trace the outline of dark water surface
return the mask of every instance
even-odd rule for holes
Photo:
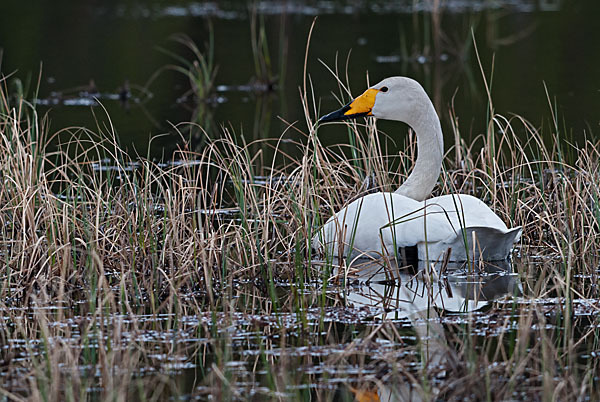
[[[47,309],[16,308],[10,312],[17,316],[12,325],[18,326],[27,320],[44,319],[48,327],[64,335],[44,340],[6,337],[3,355],[10,355],[12,371],[0,371],[0,381],[13,393],[27,395],[26,369],[21,367],[33,356],[53,355],[46,348],[59,344],[78,356],[76,368],[90,400],[100,399],[106,376],[95,364],[107,343],[111,353],[131,353],[131,367],[115,367],[113,375],[155,379],[147,390],[131,388],[130,396],[151,394],[158,400],[266,400],[282,398],[286,400],[353,400],[357,389],[367,389],[378,394],[381,401],[412,400],[419,383],[396,374],[403,372],[418,378],[428,372],[431,397],[435,400],[445,400],[444,393],[450,392],[460,350],[467,344],[480,356],[495,350],[513,351],[518,331],[527,333],[526,340],[549,336],[552,342],[559,342],[562,332],[565,298],[529,298],[527,285],[508,263],[491,264],[474,274],[459,265],[432,280],[421,270],[421,274],[365,261],[351,277],[352,284],[346,288],[331,285],[325,290],[318,284],[307,284],[300,298],[305,307],[278,312],[268,312],[263,309],[265,299],[251,282],[234,282],[227,292],[235,309],[190,315],[145,313],[98,316],[83,313],[89,301],[83,300],[69,310],[59,306]],[[588,336],[597,315],[598,299],[574,299],[570,315],[573,331]],[[533,372],[519,377],[511,395],[515,401],[527,399],[529,389],[541,383],[544,374]],[[487,370],[502,378],[503,354],[490,354]],[[596,358],[594,346],[583,344],[579,364],[584,365]],[[289,283],[277,286],[280,306],[291,304]],[[483,386],[473,386],[469,400],[481,400]],[[69,366],[57,367],[69,378]],[[170,376],[170,387],[161,386]],[[516,265],[532,262],[517,260]],[[136,355],[135,350],[143,350],[144,354]],[[497,381],[504,385],[508,377]]]
[[[251,42],[252,6],[243,1],[206,2],[192,1],[35,1],[3,1],[0,16],[0,46],[3,50],[2,72],[20,78],[26,88],[28,76],[34,82],[43,63],[39,98],[45,109],[51,108],[51,130],[70,126],[103,127],[108,120],[90,93],[103,103],[125,148],[146,155],[149,137],[170,132],[152,143],[151,156],[168,155],[183,143],[170,125],[194,119],[195,102],[180,99],[190,86],[186,78],[172,71],[164,71],[150,82],[152,75],[175,59],[158,47],[191,59],[191,53],[168,38],[182,32],[194,39],[201,49],[206,49],[212,25],[215,59],[218,69],[215,82],[217,91],[209,98],[208,117],[200,121],[215,138],[220,124],[230,126],[237,135],[248,139],[280,136],[286,126],[277,116],[305,127],[298,89],[302,83],[307,35],[314,16],[318,16],[309,53],[307,70],[324,112],[338,106],[331,92],[339,93],[335,80],[319,60],[335,69],[336,59],[343,76],[346,66],[354,96],[365,88],[367,71],[372,83],[390,75],[408,75],[420,80],[433,98],[446,127],[449,107],[454,102],[463,135],[479,135],[485,126],[487,100],[470,35],[473,29],[486,75],[491,76],[493,59],[493,96],[497,113],[519,113],[537,126],[549,125],[551,114],[544,88],[544,82],[565,128],[579,141],[598,132],[600,101],[600,31],[597,27],[600,3],[596,1],[565,2],[558,0],[442,1],[438,14],[431,14],[432,2],[407,0],[398,2],[292,1],[264,1],[255,3],[256,26],[264,26],[275,87],[273,91],[254,91],[239,87],[257,82]],[[330,127],[324,142],[344,141],[345,129]],[[132,95],[126,106],[119,101],[119,93],[129,86]],[[297,134],[290,132],[285,136],[294,139]],[[197,148],[201,142],[197,137],[193,141]]]

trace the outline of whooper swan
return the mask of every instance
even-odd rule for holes
[[[349,257],[393,255],[402,247],[417,246],[419,260],[435,260],[441,258],[451,248],[449,261],[461,261],[479,259],[490,261],[507,259],[515,242],[521,237],[521,227],[508,229],[504,222],[482,201],[472,196],[463,194],[451,194],[427,199],[439,178],[443,156],[443,139],[440,121],[432,103],[422,86],[414,80],[404,77],[390,77],[373,86],[346,106],[321,118],[319,122],[337,121],[367,116],[404,122],[414,130],[417,140],[417,160],[409,177],[394,193],[384,192],[369,194],[354,201],[332,216],[313,238],[313,247],[327,255]]]

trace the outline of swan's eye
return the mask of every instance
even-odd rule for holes
[[[384,86],[385,87],[380,88],[381,93],[382,92],[386,92],[388,91],[388,87]]]

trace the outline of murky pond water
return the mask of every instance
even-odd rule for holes
[[[232,127],[236,135],[249,139],[278,137],[288,127],[278,116],[289,122],[305,120],[297,89],[303,83],[304,60],[308,31],[314,17],[318,16],[309,53],[307,68],[316,97],[321,97],[323,110],[332,110],[337,104],[330,92],[339,93],[334,78],[321,63],[348,74],[354,95],[364,89],[366,71],[373,83],[390,75],[410,75],[421,81],[432,96],[450,138],[448,109],[453,105],[466,133],[474,135],[484,132],[487,100],[471,37],[472,28],[480,52],[483,68],[492,86],[495,109],[502,114],[520,113],[535,125],[550,124],[552,114],[544,88],[544,83],[559,118],[565,117],[565,131],[580,139],[598,130],[600,54],[596,50],[600,37],[594,22],[600,11],[598,1],[581,2],[518,0],[492,1],[440,1],[439,18],[430,13],[438,2],[427,1],[371,2],[319,1],[255,2],[255,18],[247,1],[206,2],[174,1],[116,1],[73,5],[69,2],[30,1],[26,7],[16,1],[4,2],[0,19],[0,46],[3,50],[2,69],[5,74],[14,71],[31,92],[43,63],[39,95],[42,104],[53,109],[51,123],[55,129],[71,126],[105,127],[107,119],[97,102],[104,104],[122,143],[134,154],[146,155],[149,137],[169,132],[168,136],[154,139],[150,155],[157,157],[168,154],[183,143],[171,125],[198,119],[198,107],[184,97],[189,88],[188,78],[163,66],[179,63],[173,54],[192,59],[190,50],[170,39],[173,34],[186,33],[205,52],[212,31],[216,87],[200,114],[200,123],[215,137],[221,124]],[[265,30],[267,67],[252,49],[261,27]],[[346,138],[342,128],[327,137],[332,143]],[[298,139],[293,129],[285,137]],[[274,85],[265,91],[265,79]],[[203,143],[199,137],[191,141],[197,145]],[[252,35],[253,20],[257,27]]]
[[[386,401],[421,399],[424,387],[431,399],[442,400],[456,393],[453,377],[473,380],[464,370],[482,369],[499,377],[483,385],[476,374],[470,390],[458,393],[468,400],[483,400],[490,389],[506,387],[501,398],[521,399],[544,382],[543,375],[516,357],[530,353],[539,356],[537,349],[545,342],[560,343],[566,331],[578,334],[579,339],[592,338],[600,329],[598,299],[529,298],[523,282],[508,263],[453,267],[416,270],[359,260],[351,268],[338,273],[337,281],[348,281],[347,287],[306,282],[302,290],[283,283],[271,298],[251,282],[231,284],[221,311],[189,315],[181,312],[150,314],[142,312],[102,316],[76,313],[89,302],[82,301],[81,307],[25,308],[4,310],[2,360],[13,370],[0,372],[3,386],[14,394],[27,393],[30,373],[25,369],[29,360],[47,360],[48,370],[57,370],[54,376],[65,380],[65,388],[79,382],[85,384],[87,398],[95,399],[106,394],[107,387],[129,387],[130,398],[135,399],[151,395],[160,400],[227,400],[308,399],[358,400],[369,395]],[[582,342],[571,370],[575,372],[597,360],[600,350],[597,344]],[[39,320],[45,337],[31,340],[17,335],[27,320]],[[131,356],[107,373],[99,369],[102,359],[115,359],[120,353]],[[150,379],[142,389],[136,389],[135,380]],[[550,356],[542,358],[544,364],[556,364]],[[525,369],[514,366],[517,362],[527,365]],[[597,376],[586,381],[598,382]]]

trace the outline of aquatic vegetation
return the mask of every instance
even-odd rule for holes
[[[194,57],[191,61],[186,57],[181,56],[166,49],[160,49],[171,56],[180,63],[164,66],[164,68],[178,72],[189,78],[190,90],[195,96],[197,101],[205,102],[214,90],[214,82],[218,68],[215,63],[214,58],[214,42],[212,26],[209,26],[208,35],[208,40],[203,51],[198,46],[190,37],[184,34],[177,34],[172,36],[173,41],[182,45],[190,51]],[[183,97],[188,95],[186,92]]]
[[[257,11],[255,7],[251,11],[251,22],[250,26],[251,46],[255,72],[254,82],[251,84],[256,92],[272,92],[277,86],[281,87],[284,80],[286,67],[285,64],[287,48],[287,36],[285,30],[285,20],[283,17],[280,22],[281,26],[280,30],[278,47],[279,53],[278,58],[279,62],[279,66],[273,66],[278,59],[273,60],[271,54],[266,32],[265,24],[263,15],[257,15]],[[274,71],[276,67],[280,70],[278,72]]]
[[[521,116],[505,117],[495,112],[490,95],[488,131],[471,142],[464,141],[457,117],[453,115],[454,140],[435,194],[466,193],[480,197],[505,221],[524,228],[511,275],[502,269],[490,274],[483,265],[469,264],[449,273],[434,265],[417,266],[418,273],[391,261],[380,262],[384,275],[376,278],[348,261],[314,261],[309,241],[323,222],[347,201],[367,193],[365,178],[374,177],[379,189],[392,190],[405,179],[415,156],[411,134],[401,155],[386,154],[388,138],[380,136],[371,120],[346,123],[352,145],[324,146],[317,135],[315,96],[304,83],[302,94],[306,124],[291,124],[301,141],[261,140],[244,144],[227,129],[196,152],[179,150],[168,163],[132,159],[121,149],[111,124],[49,132],[45,119],[23,96],[9,96],[8,80],[0,78],[0,163],[3,185],[0,189],[0,323],[2,396],[9,400],[151,399],[166,400],[173,396],[226,399],[335,399],[378,391],[379,396],[411,393],[423,399],[535,399],[598,398],[598,318],[599,208],[598,141],[589,141],[577,148],[564,142],[558,119],[546,127],[554,141],[545,142],[540,130]],[[407,317],[398,300],[417,306],[417,298],[423,306]],[[454,309],[438,301],[445,298],[468,300]],[[276,157],[263,160],[267,146]]]

